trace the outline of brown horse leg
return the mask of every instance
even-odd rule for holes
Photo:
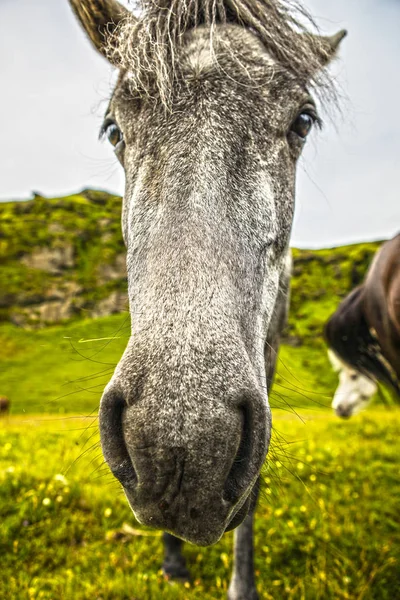
[[[168,533],[163,533],[164,549],[165,549],[164,560],[162,567],[163,572],[166,577],[173,579],[178,579],[188,581],[190,578],[190,574],[186,567],[186,561],[182,554],[182,547],[183,541],[176,537]]]

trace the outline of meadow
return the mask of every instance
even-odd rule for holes
[[[86,416],[97,409],[99,397],[110,377],[128,341],[130,329],[130,321],[128,312],[97,319],[77,320],[51,327],[31,330],[18,327],[9,323],[0,324],[0,395],[5,395],[12,400],[12,414],[30,414],[45,413],[58,414],[71,413]],[[304,406],[316,409],[321,406],[328,406],[337,378],[330,367],[325,350],[321,344],[293,347],[284,344],[281,349],[272,405],[284,409]]]
[[[166,582],[161,574],[162,546],[159,532],[149,530],[136,523],[119,486],[103,462],[98,442],[97,411],[99,396],[125,346],[129,331],[129,321],[125,313],[98,319],[88,319],[31,331],[4,322],[0,328],[0,392],[12,399],[12,415],[0,420],[0,599],[121,600],[216,600],[225,598],[232,561],[232,532],[211,548],[184,547],[193,580],[189,584]],[[400,597],[400,525],[398,499],[400,492],[400,409],[379,399],[366,412],[345,422],[331,414],[329,403],[336,381],[321,345],[282,346],[275,389],[272,399],[274,426],[272,446],[263,473],[263,487],[256,518],[256,571],[261,599],[324,599],[391,600]]]
[[[88,190],[63,198],[45,198],[39,195],[26,202],[0,203],[0,394],[11,399],[11,415],[0,420],[0,600],[218,600],[226,597],[232,563],[232,532],[211,548],[184,547],[192,577],[190,584],[166,582],[161,574],[162,546],[159,532],[151,531],[136,523],[119,486],[103,462],[98,440],[97,413],[100,395],[126,345],[130,327],[128,312],[120,312],[127,294],[124,249],[120,228],[121,199],[99,191]],[[285,331],[271,401],[273,412],[273,441],[263,473],[263,483],[256,521],[256,565],[258,586],[261,599],[326,600],[392,600],[400,598],[400,513],[398,505],[400,482],[400,410],[385,391],[366,412],[348,421],[340,421],[329,408],[337,381],[327,359],[322,333],[324,324],[341,299],[362,280],[379,242],[321,250],[295,250],[289,322]]]

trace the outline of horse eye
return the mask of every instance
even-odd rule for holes
[[[307,112],[301,112],[293,123],[291,127],[291,131],[298,135],[300,138],[305,139],[311,130],[314,123],[316,119],[312,115]]]
[[[121,130],[118,127],[115,123],[111,123],[106,129],[106,135],[110,143],[115,147],[122,141],[123,137]]]
[[[358,374],[354,373],[353,372],[350,376],[351,380],[357,380],[358,378]]]

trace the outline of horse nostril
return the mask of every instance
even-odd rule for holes
[[[113,474],[125,488],[131,488],[138,481],[126,445],[123,430],[123,418],[126,405],[123,395],[118,391],[111,389],[104,393],[101,401],[99,415],[100,434],[103,453],[105,460]]]
[[[241,437],[239,447],[231,468],[224,486],[223,499],[234,504],[244,491],[242,482],[246,474],[248,465],[250,459],[252,446],[250,409],[248,405],[242,405],[239,410],[241,411],[242,423]]]
[[[347,407],[344,407],[340,405],[336,408],[336,412],[337,416],[344,418],[349,418],[351,415],[351,409]]]

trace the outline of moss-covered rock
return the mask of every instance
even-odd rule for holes
[[[101,306],[109,305],[111,313],[121,309],[121,295],[125,289],[125,273],[122,267],[124,251],[120,230],[121,198],[95,190],[84,190],[80,194],[52,199],[35,194],[33,199],[25,202],[8,202],[0,204],[0,320],[12,321],[21,325],[43,325],[82,316],[102,314]],[[117,292],[119,300],[114,311],[112,300]]]

